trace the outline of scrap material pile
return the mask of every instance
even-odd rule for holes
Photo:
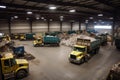
[[[71,46],[75,45],[77,41],[77,38],[84,39],[88,39],[92,42],[96,40],[95,38],[88,36],[90,35],[80,34],[74,34],[70,35],[68,39],[62,39],[61,42],[62,45]]]
[[[110,71],[109,76],[108,74],[107,80],[120,80],[120,63],[116,64],[115,64]]]

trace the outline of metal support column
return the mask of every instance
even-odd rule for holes
[[[50,21],[49,20],[47,21],[48,27],[48,32],[50,32]]]
[[[30,29],[30,33],[34,32],[32,30],[32,25],[33,21],[31,20],[29,21]]]
[[[114,31],[115,25],[116,18],[115,14],[113,18],[112,31],[112,40],[111,45],[113,45],[114,41],[114,37],[115,29]]]
[[[81,29],[81,22],[79,20],[79,32]]]
[[[62,31],[62,23],[64,22],[60,21],[60,31]]]
[[[8,19],[8,22],[9,34],[11,34],[11,19]]]
[[[71,22],[71,32],[73,28],[73,22]]]

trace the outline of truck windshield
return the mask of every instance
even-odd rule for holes
[[[16,63],[15,59],[13,57],[11,60],[10,58],[11,66],[14,66]]]
[[[74,51],[84,52],[85,50],[85,48],[78,47],[74,47]]]

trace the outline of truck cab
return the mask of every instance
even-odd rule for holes
[[[26,40],[25,34],[21,34],[20,36],[20,40]]]
[[[29,71],[29,65],[27,60],[23,59],[15,59],[12,53],[5,53],[7,54],[3,54],[0,59],[1,59],[0,62],[1,60],[1,64],[0,64],[2,67],[1,66],[2,70],[2,73],[4,77],[4,79],[7,79],[15,77],[15,78],[19,79],[23,78],[28,75]]]
[[[70,62],[79,63],[77,64],[82,63],[88,58],[87,50],[87,47],[85,46],[74,45],[73,50],[70,54],[69,56],[69,60]]]
[[[38,46],[42,46],[43,45],[43,41],[42,38],[39,38],[33,41],[33,43],[34,47]]]
[[[98,40],[92,40],[92,41],[89,39],[82,39],[78,38],[76,44],[73,48],[73,50],[69,55],[69,61],[74,63],[78,63],[79,64],[84,62],[88,60],[88,58],[89,60],[91,56],[99,52],[100,45],[100,41]]]

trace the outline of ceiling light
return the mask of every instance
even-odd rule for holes
[[[93,23],[98,23],[96,21]]]
[[[27,14],[32,14],[32,12],[30,11],[28,11]]]
[[[88,21],[84,22],[87,23],[88,23]]]
[[[103,14],[98,14],[98,16],[103,16]]]
[[[89,20],[85,20],[85,23],[88,23]]]
[[[14,16],[14,18],[18,18],[18,16]]]
[[[60,18],[64,18],[64,16],[60,16]]]
[[[52,6],[48,8],[51,10],[54,10],[58,7]]]
[[[1,6],[0,4],[0,8],[6,8],[6,6]]]
[[[43,20],[46,21],[46,19]]]
[[[89,17],[89,19],[93,19],[93,17]]]
[[[44,19],[44,17],[41,17],[41,19]]]
[[[108,18],[111,19],[113,19],[113,17]]]
[[[53,21],[51,18],[50,21]]]
[[[35,18],[38,20],[41,18],[37,17]]]
[[[76,12],[76,10],[74,8],[73,10],[69,10],[69,12]]]

